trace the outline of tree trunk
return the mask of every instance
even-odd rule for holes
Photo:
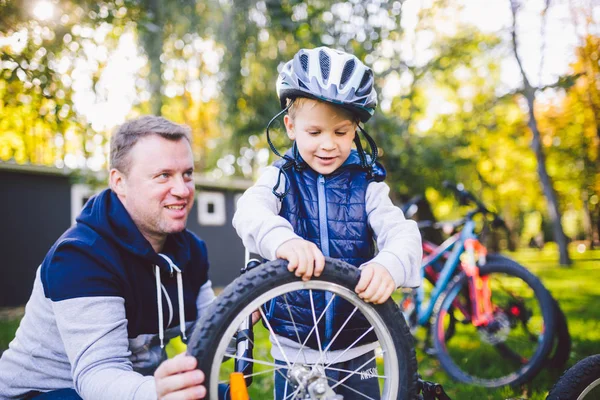
[[[559,259],[560,265],[566,266],[572,264],[568,252],[568,242],[562,227],[561,214],[556,193],[553,187],[553,183],[551,178],[547,173],[545,157],[541,142],[541,137],[534,114],[534,93],[531,87],[529,91],[526,89],[525,94],[529,109],[529,116],[528,125],[532,132],[533,136],[531,144],[536,156],[538,173],[547,202],[549,216],[552,222],[553,230],[553,235],[559,249]]]
[[[161,92],[162,84],[162,64],[160,58],[162,54],[164,41],[163,35],[164,27],[164,5],[161,0],[148,0],[148,22],[145,28],[142,36],[150,67],[149,77],[150,93],[150,104],[151,114],[159,116],[162,114],[162,96]]]
[[[512,45],[512,49],[520,71],[523,81],[523,94],[526,99],[528,107],[528,125],[532,132],[533,136],[531,146],[536,156],[538,173],[542,187],[547,203],[549,216],[552,222],[554,239],[558,245],[559,251],[559,259],[560,265],[566,266],[571,264],[567,246],[567,239],[562,226],[560,210],[556,193],[554,189],[551,177],[547,173],[545,157],[541,141],[541,137],[534,112],[535,92],[535,88],[531,86],[527,77],[517,50],[516,18],[516,14],[519,7],[516,0],[511,0],[512,22],[512,29],[511,33]]]
[[[592,250],[594,249],[594,236],[593,221],[593,217],[592,213],[590,209],[589,199],[589,195],[587,190],[583,190],[581,194],[582,198],[583,206],[583,223],[586,241],[589,241],[589,249]]]

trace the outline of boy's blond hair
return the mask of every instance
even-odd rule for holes
[[[343,117],[348,119],[352,121],[358,125],[359,119],[355,114],[348,110],[342,107],[332,103],[310,98],[306,97],[297,97],[294,101],[293,105],[288,109],[288,114],[290,118],[294,121],[296,116],[296,112],[306,106],[313,108],[320,103],[332,105],[336,108]],[[288,98],[286,102],[286,106],[288,106],[292,100]],[[335,113],[334,115],[331,117],[335,117]]]

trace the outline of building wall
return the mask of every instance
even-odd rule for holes
[[[0,257],[0,307],[16,306],[25,304],[29,297],[32,289],[36,270],[49,249],[56,240],[70,225],[71,218],[70,197],[70,185],[68,176],[21,173],[0,170]]]
[[[207,245],[209,255],[210,269],[209,275],[212,281],[214,286],[225,286],[239,276],[239,272],[244,264],[244,248],[240,238],[237,235],[231,223],[235,209],[235,200],[240,192],[232,191],[223,191],[219,192],[212,189],[204,189],[200,188],[196,196],[196,200],[194,206],[188,219],[188,229],[198,235]],[[202,215],[199,216],[199,208],[206,204],[202,198],[208,194],[211,198],[215,194],[224,196],[225,210],[224,221],[222,225],[206,225],[206,221],[202,221]],[[210,198],[218,203],[218,199]]]
[[[87,199],[95,193],[82,185],[71,185],[68,175],[25,172],[15,170],[0,169],[0,254],[2,258],[0,266],[0,307],[8,307],[24,305],[30,296],[36,271],[49,249],[70,225]],[[188,228],[206,242],[209,254],[210,270],[209,275],[215,287],[225,286],[236,278],[244,263],[244,248],[231,223],[237,197],[244,189],[209,188],[198,187],[196,200],[188,220]]]

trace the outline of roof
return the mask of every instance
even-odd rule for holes
[[[0,171],[5,171],[38,175],[67,176],[75,175],[80,171],[67,168],[60,168],[49,166],[26,164],[19,164],[12,162],[4,162],[0,161]],[[209,188],[227,190],[245,190],[251,186],[253,182],[251,180],[240,178],[233,178],[215,179],[199,173],[195,173],[194,176],[196,187]]]

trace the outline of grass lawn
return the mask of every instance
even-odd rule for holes
[[[600,251],[589,251],[582,254],[573,251],[571,255],[574,261],[572,268],[562,268],[558,266],[556,252],[550,249],[542,251],[532,250],[524,250],[507,255],[526,266],[539,277],[557,300],[567,317],[573,344],[568,366],[589,355],[600,353]],[[544,370],[532,383],[518,389],[504,388],[494,390],[463,385],[452,381],[441,369],[436,359],[425,354],[419,347],[417,353],[420,373],[425,379],[441,383],[452,399],[545,399],[548,391],[563,371]],[[0,351],[6,349],[16,330],[20,316],[0,312]],[[252,398],[266,398],[264,393],[270,393],[271,389],[263,386],[258,378],[251,388]],[[257,336],[264,336],[256,340],[267,340],[266,336],[257,332]],[[416,337],[423,337],[423,331],[418,333]]]

